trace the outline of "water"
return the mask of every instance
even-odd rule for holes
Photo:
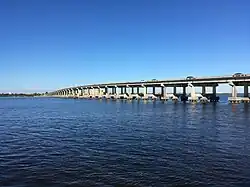
[[[250,186],[250,105],[230,105],[223,101],[219,104],[195,105],[190,104],[154,103],[121,102],[90,100],[58,99],[45,98],[0,98],[0,186],[22,187],[73,186]]]

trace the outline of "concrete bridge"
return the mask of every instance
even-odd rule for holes
[[[165,80],[157,80],[129,82],[121,82],[101,84],[93,84],[60,89],[55,91],[48,94],[50,96],[56,97],[77,98],[92,98],[119,99],[150,99],[154,100],[158,98],[162,100],[166,100],[171,99],[174,101],[182,100],[180,101],[201,102],[216,102],[220,99],[216,95],[216,89],[219,84],[227,84],[232,87],[232,95],[228,99],[229,102],[235,103],[246,102],[250,102],[249,97],[249,93],[248,88],[250,84],[250,74],[245,74],[237,73],[237,74],[225,76],[203,77],[189,77],[181,79]],[[244,86],[244,97],[238,97],[237,90],[237,86]],[[201,94],[195,93],[195,88],[200,86],[202,90]],[[212,93],[210,94],[206,93],[206,87],[212,87]],[[182,87],[182,94],[176,94],[177,87]],[[172,87],[173,89],[172,93],[167,93],[167,87]],[[187,90],[188,86],[192,91],[187,95]],[[152,93],[148,93],[149,88],[151,87]],[[156,93],[156,89],[160,89],[160,93]]]

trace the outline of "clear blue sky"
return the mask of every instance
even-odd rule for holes
[[[180,78],[188,75],[201,76],[231,74],[235,72],[241,72],[250,73],[250,1],[244,0],[105,0],[0,0],[0,72],[1,76],[0,85],[0,92],[13,91],[35,91],[52,90],[65,87],[93,83],[102,83],[116,81],[132,81],[152,79]]]

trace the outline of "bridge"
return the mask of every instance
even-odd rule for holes
[[[197,77],[189,77],[180,79],[164,80],[156,80],[128,82],[121,82],[101,84],[94,84],[78,86],[60,89],[49,93],[48,96],[58,97],[73,98],[86,98],[109,99],[139,99],[146,100],[150,99],[154,100],[158,99],[165,101],[170,99],[176,102],[180,100],[182,101],[199,102],[218,102],[219,98],[216,94],[216,89],[219,84],[227,84],[232,87],[232,95],[228,99],[229,102],[234,103],[246,102],[250,102],[248,88],[250,84],[250,74],[243,74],[237,73],[237,74],[225,76]],[[237,86],[244,86],[244,97],[238,97],[237,90]],[[202,90],[201,94],[195,93],[195,88],[200,86]],[[206,87],[212,87],[212,93],[210,94],[206,93]],[[182,94],[176,94],[177,87],[182,87]],[[166,91],[168,87],[172,87],[173,89],[172,93],[167,93]],[[152,93],[147,92],[150,87],[152,89]],[[187,93],[188,86],[191,90],[190,93]],[[156,93],[156,89],[160,89],[160,93]]]

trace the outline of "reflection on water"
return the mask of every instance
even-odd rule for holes
[[[87,100],[36,98],[16,99],[6,98],[0,100],[0,186],[85,186],[202,186],[250,186],[250,131],[249,104],[232,105],[225,102],[214,104],[186,104],[166,102],[136,101],[123,101]]]

